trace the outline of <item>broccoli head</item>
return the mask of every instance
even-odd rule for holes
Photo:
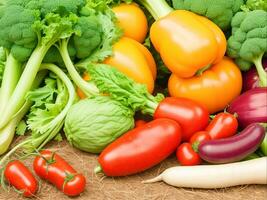
[[[267,12],[262,10],[255,10],[248,12],[239,12],[234,16],[231,24],[232,26],[232,34],[228,40],[228,46],[227,53],[229,57],[235,58],[236,62],[242,70],[248,70],[252,65],[254,63],[259,74],[261,86],[267,86],[267,77],[266,73],[263,69],[262,64],[262,59],[263,55],[267,52],[267,25],[266,21],[267,17]]]
[[[83,17],[80,17],[76,26],[77,34],[73,36],[74,45],[76,48],[77,54],[77,58],[82,59],[89,57],[92,53],[100,44],[102,40],[102,28],[96,16],[90,16],[86,17],[82,16]]]
[[[26,61],[31,54],[33,50],[37,44],[37,35],[32,26],[34,22],[40,20],[38,11],[34,10],[25,9],[19,6],[10,6],[5,8],[5,11],[0,19],[0,44],[4,47],[10,50],[13,56],[19,61]],[[10,13],[14,13],[11,18]]]
[[[240,10],[240,6],[244,4],[244,0],[172,0],[173,2],[173,7],[176,9],[182,9],[191,11],[200,15],[201,15],[205,16],[211,20],[216,24],[223,30],[225,31],[230,28],[231,20],[235,13],[239,11]]]
[[[247,0],[245,5],[243,5],[242,4],[241,9],[245,11],[254,10],[263,10],[267,11],[267,0]]]

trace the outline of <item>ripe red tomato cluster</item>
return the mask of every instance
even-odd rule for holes
[[[190,141],[189,143],[184,143],[179,146],[176,152],[177,159],[180,164],[186,166],[197,165],[201,163],[201,159],[199,155],[198,154],[198,147],[200,143],[211,140],[216,139],[226,138],[231,136],[235,134],[237,132],[238,124],[237,120],[235,116],[231,114],[223,112],[216,115],[205,129],[205,130],[197,132],[191,136]]]

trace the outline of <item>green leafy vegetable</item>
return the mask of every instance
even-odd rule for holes
[[[53,64],[42,64],[41,69],[46,69],[51,71],[56,75],[51,75],[45,79],[45,85],[42,87],[32,91],[28,93],[27,98],[30,101],[34,102],[29,113],[27,123],[29,128],[32,132],[30,137],[27,139],[29,142],[23,146],[27,152],[32,152],[36,149],[42,148],[46,143],[55,138],[62,127],[63,126],[65,117],[72,104],[74,103],[76,95],[75,90],[71,82],[65,73]]]
[[[241,9],[245,11],[256,10],[263,10],[267,11],[267,0],[247,0],[245,5],[243,5],[242,4]]]
[[[124,105],[128,105],[134,111],[140,110],[144,113],[148,114],[153,115],[154,112],[158,104],[164,97],[161,93],[156,96],[151,95],[147,90],[146,86],[135,82],[119,71],[115,68],[111,67],[107,65],[102,65],[98,64],[90,67],[89,70],[90,76],[101,92],[111,94],[112,98],[123,103]]]
[[[4,47],[6,52],[8,52],[5,67],[1,67],[2,80],[0,96],[0,131],[6,127],[23,107],[26,102],[26,95],[31,89],[41,65],[43,61],[56,63],[61,66],[65,65],[68,71],[68,74],[77,86],[83,90],[87,95],[98,94],[98,89],[92,84],[85,81],[80,77],[80,73],[86,69],[86,65],[92,61],[104,60],[106,56],[112,55],[112,42],[121,37],[115,23],[115,17],[111,10],[107,5],[105,1],[89,0],[79,0],[75,1],[69,0],[6,0],[0,7],[0,46]],[[34,115],[30,115],[29,125],[31,129],[36,129],[34,123],[40,123],[38,129],[32,131],[46,135],[55,135],[51,130],[58,131],[60,126],[59,120],[54,120],[42,127],[41,121],[31,117]],[[82,69],[75,68],[73,64],[73,60],[82,60],[90,58]],[[41,139],[32,146],[44,145],[46,142]],[[38,105],[37,99],[32,98]],[[30,114],[34,114],[33,109]],[[44,131],[47,127],[49,129]]]
[[[14,82],[16,86],[8,101],[9,103],[4,110],[0,122],[0,129],[4,127],[21,108],[25,102],[25,97],[27,93],[31,88],[41,63],[49,48],[62,38],[70,37],[74,31],[74,25],[77,21],[77,17],[72,13],[68,13],[67,11],[72,4],[65,4],[65,8],[57,4],[60,1],[31,1],[29,0],[25,1],[18,0],[14,1],[7,1],[3,14],[0,19],[0,46],[7,48],[11,53],[9,57],[15,61],[11,63],[9,68],[15,68],[16,62],[18,61],[22,62],[28,60],[21,75],[17,83],[11,77],[6,81]],[[50,3],[55,2],[53,7],[45,6]],[[74,9],[78,7],[73,4]],[[55,9],[55,13],[51,12]],[[64,9],[64,17],[62,12]],[[9,59],[7,59],[7,65]]]
[[[130,109],[119,102],[114,100],[108,96],[96,96],[80,101],[73,105],[67,115],[65,122],[64,130],[68,141],[75,147],[79,149],[87,152],[96,153],[100,153],[107,145],[126,132],[134,127],[134,112]]]
[[[8,150],[9,146],[11,143],[13,139],[16,129],[16,128],[20,123],[20,122],[26,114],[30,108],[32,104],[31,102],[27,101],[26,101],[22,108],[20,110],[4,128],[0,130],[0,155],[4,153]],[[38,73],[32,87],[33,90],[39,86],[43,80],[46,74],[46,71],[42,71]],[[21,133],[23,132],[22,130],[19,130],[19,132],[21,131]]]
[[[25,121],[23,120],[21,120],[18,124],[16,128],[16,134],[20,136],[24,135],[27,129],[27,125]]]
[[[267,25],[266,21],[267,17],[267,12],[262,10],[256,10],[248,12],[239,12],[233,17],[232,24],[232,34],[228,41],[228,46],[227,53],[230,57],[235,58],[236,63],[238,64],[241,70],[248,70],[252,65],[254,63],[258,72],[261,86],[267,86],[267,75],[263,68],[262,63],[262,59],[263,55],[267,52]]]
[[[183,9],[191,11],[200,15],[206,16],[208,18],[218,25],[222,30],[226,30],[230,28],[232,18],[235,14],[237,12],[240,10],[240,6],[243,5],[244,1],[242,0],[172,0],[173,2],[173,7],[176,9]]]

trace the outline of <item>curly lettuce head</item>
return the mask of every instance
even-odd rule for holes
[[[132,110],[115,100],[108,96],[98,96],[82,100],[72,106],[68,113],[65,121],[65,125],[64,130],[68,141],[75,147],[81,150],[92,153],[100,153],[106,146],[112,142],[121,135],[134,127],[134,114]]]

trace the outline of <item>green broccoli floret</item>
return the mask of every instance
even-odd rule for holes
[[[77,52],[76,56],[78,57],[76,58],[83,59],[89,57],[92,53],[100,44],[102,40],[102,28],[98,21],[99,21],[96,16],[90,16],[86,17],[82,16],[84,17],[80,17],[76,26],[76,30],[81,34],[74,35],[73,39],[74,45],[76,47]]]
[[[267,25],[266,21],[267,17],[267,12],[262,10],[255,10],[248,12],[239,12],[234,16],[231,24],[232,26],[232,34],[228,40],[228,46],[227,53],[229,57],[235,58],[236,63],[238,64],[241,70],[248,70],[252,65],[254,63],[258,72],[261,86],[267,86],[267,75],[263,68],[262,63],[262,59],[263,55],[267,52]]]
[[[241,9],[245,11],[254,10],[263,10],[267,11],[267,0],[247,0],[245,5],[243,5],[242,4]]]
[[[0,29],[1,27],[0,36],[0,45],[10,50],[14,57],[19,61],[23,62],[27,60],[36,46],[37,44],[37,35],[35,31],[32,27],[33,24],[40,19],[38,15],[38,11],[25,9],[19,6],[12,6],[4,8],[6,9],[3,15],[0,20]],[[10,13],[14,14],[10,17]]]
[[[36,85],[36,81],[40,83],[40,78],[37,74],[40,69],[40,66],[49,49],[59,41],[59,40],[71,37],[76,32],[74,28],[78,20],[78,11],[75,13],[67,12],[69,4],[64,9],[64,4],[59,6],[60,13],[47,12],[47,15],[43,15],[39,9],[43,7],[42,3],[49,1],[35,0],[7,0],[0,8],[0,46],[4,47],[8,53],[1,85],[0,98],[0,111],[1,115],[0,122],[0,154],[3,154],[7,150],[14,135],[14,131],[17,124],[29,109],[29,102],[25,100],[27,93]],[[50,0],[50,3],[55,2],[55,8],[58,1]],[[76,5],[72,10],[76,10]],[[54,126],[58,126],[56,122]]]
[[[211,20],[221,28],[221,29],[225,31],[229,29],[230,28],[231,20],[235,13],[239,11],[240,10],[240,6],[244,4],[244,0],[172,0],[173,2],[173,7],[176,9],[182,9],[191,11],[200,15],[201,15],[205,16]]]

